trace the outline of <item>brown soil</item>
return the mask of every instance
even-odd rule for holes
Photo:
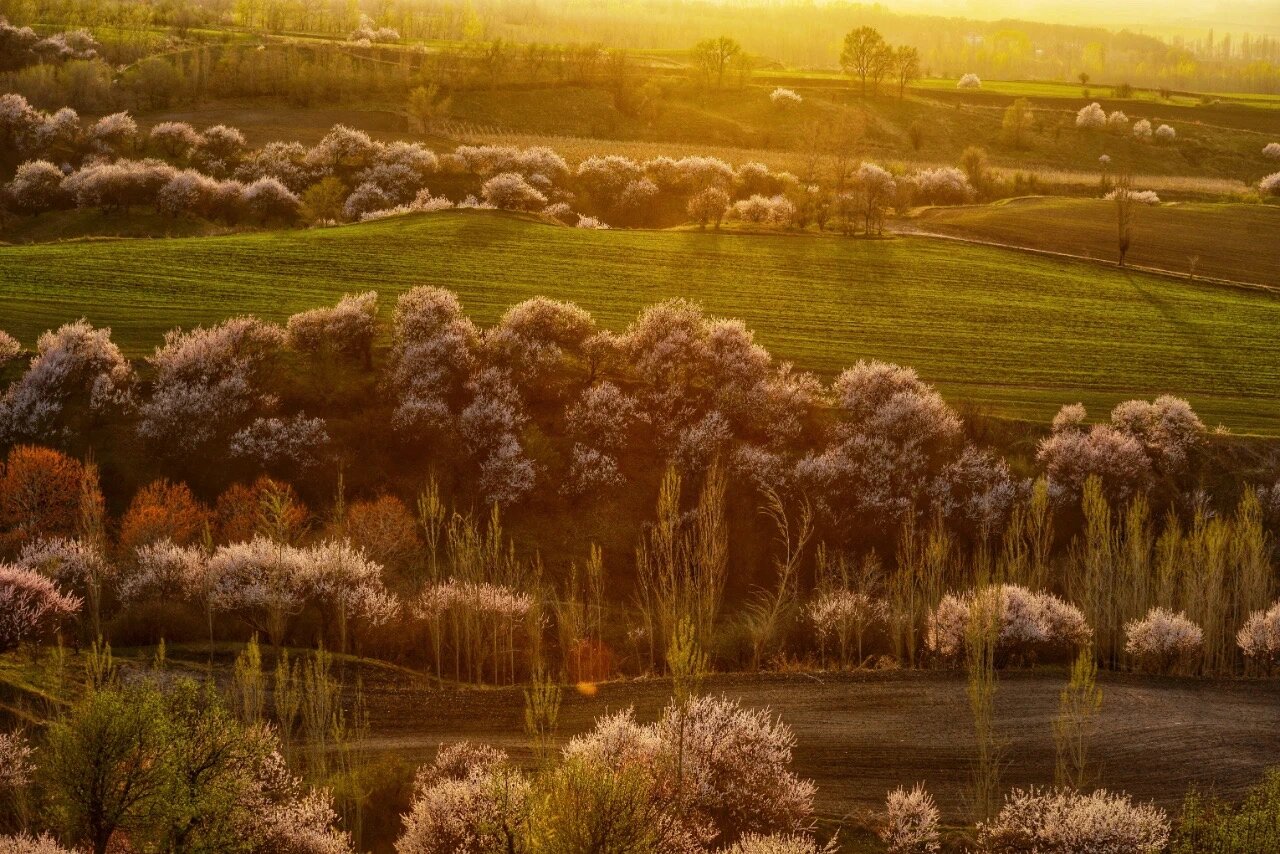
[[[818,785],[818,810],[825,820],[861,815],[882,805],[886,791],[899,785],[925,781],[949,819],[964,819],[964,793],[969,779],[972,732],[963,676],[957,672],[904,671],[868,674],[727,676],[710,679],[703,687],[776,712],[796,731],[795,766]],[[1190,785],[1232,797],[1256,783],[1266,767],[1280,763],[1280,682],[1167,679],[1124,674],[1101,674],[1104,701],[1093,749],[1100,784],[1175,808]],[[491,742],[526,760],[530,756],[523,730],[523,698],[520,689],[438,689],[389,673],[365,683],[373,733],[370,746],[412,763],[429,760],[440,743],[463,739]],[[1004,744],[1004,786],[1052,783],[1054,752],[1051,726],[1065,677],[1060,671],[1003,673],[997,695],[999,735]],[[599,685],[592,694],[566,689],[559,727],[564,738],[587,730],[598,715],[632,706],[641,721],[653,720],[669,697],[670,685],[663,679]]]

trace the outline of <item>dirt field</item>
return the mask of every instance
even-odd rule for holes
[[[879,808],[888,789],[917,781],[926,781],[948,818],[962,819],[969,766],[971,727],[963,676],[952,672],[890,672],[860,675],[780,675],[720,677],[708,681],[705,691],[723,693],[777,712],[796,732],[795,760],[799,772],[817,783],[819,815],[828,820]],[[1232,796],[1257,782],[1265,768],[1280,762],[1280,682],[1222,682],[1101,674],[1105,699],[1094,747],[1102,784],[1174,808],[1191,784]],[[389,675],[366,683],[375,751],[393,752],[409,763],[429,760],[439,743],[467,738],[499,744],[517,756],[529,756],[523,730],[523,700],[519,689],[436,690]],[[1051,725],[1065,676],[1057,672],[1004,673],[997,696],[1000,735],[1005,744],[1006,786],[1052,783],[1054,759]],[[560,729],[565,737],[587,730],[598,715],[633,705],[640,720],[653,720],[669,697],[669,682],[655,681],[603,684],[592,697],[566,690]]]
[[[1262,237],[1280,232],[1280,206],[1254,204],[1179,204],[1140,208],[1136,213],[1129,263],[1187,276],[1193,257],[1198,275],[1277,287],[1280,283],[1280,242]],[[1111,261],[1116,257],[1115,204],[1099,199],[1028,198],[991,204],[928,209],[907,224],[918,231]]]

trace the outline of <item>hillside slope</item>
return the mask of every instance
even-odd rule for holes
[[[207,324],[244,311],[280,321],[294,311],[332,301],[344,292],[374,288],[382,292],[387,317],[398,291],[429,283],[455,290],[479,322],[490,323],[514,303],[537,294],[579,302],[610,328],[621,329],[643,305],[676,296],[700,300],[710,313],[743,318],[776,355],[828,376],[864,357],[911,365],[952,399],[970,401],[997,414],[1046,421],[1061,403],[1082,400],[1100,415],[1120,398],[1169,392],[1187,396],[1211,426],[1222,421],[1237,432],[1280,433],[1280,356],[1272,339],[1280,319],[1280,297],[923,237],[873,241],[802,235],[761,235],[655,231],[592,231],[561,228],[496,213],[460,211],[337,228],[184,239],[103,241],[0,248],[0,303],[5,306],[3,325],[30,347],[42,330],[82,315],[113,329],[116,340],[133,356],[147,355],[169,327]]]

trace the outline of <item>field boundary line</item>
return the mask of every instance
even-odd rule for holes
[[[1100,258],[971,237],[928,231],[911,226],[890,229],[893,234],[904,237],[917,237],[947,240],[976,245],[1017,251],[1041,256],[1079,261],[1121,270],[1133,270],[1191,284],[1202,283],[1230,287],[1280,296],[1280,285],[1274,285],[1208,276],[1197,275],[1193,278],[1168,269],[1134,264],[1129,264],[1122,268],[1111,262]]]

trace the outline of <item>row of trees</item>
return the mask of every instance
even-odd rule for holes
[[[862,26],[873,26],[894,41],[918,47],[927,66],[956,76],[967,69],[1005,79],[1073,79],[1082,68],[1098,79],[1130,79],[1143,85],[1227,91],[1274,91],[1280,48],[1273,36],[1209,33],[1207,38],[1163,40],[1138,33],[1034,22],[984,21],[903,14],[881,9],[828,8],[773,10],[749,14],[741,10],[705,10],[682,3],[653,15],[626,6],[608,12],[561,8],[531,19],[505,1],[472,7],[387,0],[375,5],[340,2],[297,5],[274,0],[242,0],[234,4],[215,4],[186,0],[158,8],[111,0],[89,4],[65,0],[10,1],[0,7],[19,23],[71,21],[113,38],[113,61],[133,61],[138,54],[123,50],[143,43],[158,30],[192,40],[200,31],[232,25],[267,32],[308,33],[343,39],[359,27],[362,11],[374,17],[374,28],[393,28],[407,39],[460,43],[529,40],[546,43],[605,43],[615,48],[683,50],[691,41],[730,32],[752,52],[797,67],[835,67],[840,49],[828,36]]]
[[[0,201],[19,213],[37,213],[71,205],[110,212],[145,205],[174,216],[199,216],[233,223],[245,217],[265,222],[351,220],[459,206],[543,212],[570,224],[646,224],[683,213],[701,225],[731,217],[792,227],[837,223],[843,231],[879,232],[886,210],[918,203],[945,204],[969,202],[976,194],[968,176],[956,168],[938,167],[895,176],[875,164],[834,159],[834,174],[814,174],[804,180],[753,162],[735,167],[715,157],[657,157],[641,163],[618,155],[589,157],[573,167],[551,149],[463,145],[442,156],[417,143],[380,143],[363,132],[337,125],[314,147],[277,141],[253,150],[239,130],[218,124],[200,131],[182,122],[160,122],[143,135],[127,113],[110,114],[85,128],[69,107],[50,114],[32,108],[20,95],[0,96],[0,137],[29,159],[18,166]]]
[[[314,479],[334,453],[351,452],[329,411],[318,418],[277,407],[281,397],[301,404],[290,376],[313,371],[322,388],[341,378],[381,376],[386,399],[358,403],[374,417],[355,431],[447,473],[455,507],[557,503],[614,507],[628,489],[646,488],[646,472],[679,467],[660,487],[656,527],[640,531],[635,578],[610,604],[622,618],[604,621],[598,596],[572,582],[544,582],[538,560],[516,555],[497,521],[449,514],[436,486],[418,495],[414,515],[398,499],[338,500],[313,536],[300,536],[297,498],[266,485],[230,488],[210,511],[183,488],[152,484],[123,512],[112,547],[92,470],[51,450],[15,449],[6,467],[0,521],[7,555],[85,600],[87,637],[97,631],[110,601],[186,600],[201,618],[227,612],[280,641],[301,611],[325,616],[344,646],[348,618],[358,630],[393,618],[388,589],[428,636],[435,671],[484,681],[513,681],[542,664],[543,625],[554,610],[561,666],[586,670],[610,658],[640,672],[664,668],[663,654],[684,619],[700,643],[730,666],[761,665],[790,648],[835,653],[844,666],[864,662],[862,642],[911,664],[955,648],[929,642],[931,618],[948,592],[969,589],[984,575],[1063,596],[1083,611],[1102,662],[1125,667],[1123,627],[1157,607],[1184,612],[1205,634],[1197,671],[1230,672],[1240,669],[1237,635],[1275,593],[1267,526],[1279,490],[1247,495],[1233,516],[1186,508],[1205,429],[1183,400],[1122,403],[1107,423],[1087,426],[1082,407],[1065,407],[1038,450],[1046,478],[1034,483],[1016,477],[1005,459],[972,443],[959,416],[908,368],[863,361],[828,386],[772,359],[739,322],[707,319],[693,304],[678,301],[650,307],[621,335],[602,330],[578,307],[539,298],[514,307],[491,329],[479,330],[448,291],[419,287],[398,299],[386,367],[374,359],[378,299],[370,293],[294,316],[284,328],[246,317],[167,336],[142,383],[105,332],[80,321],[43,336],[36,356],[0,399],[0,426],[8,442],[56,438],[78,447],[111,422],[114,435],[136,431],[163,472],[174,477],[202,458],[237,461],[232,471]],[[783,546],[764,550],[751,576],[767,595],[730,619],[719,615],[728,580],[731,508],[771,506]],[[795,606],[801,581],[816,590],[812,624]],[[586,575],[598,591],[605,562],[593,553]],[[872,552],[895,555],[886,573]]]
[[[863,97],[868,94],[868,81],[872,82],[872,92],[878,91],[882,79],[889,78],[898,84],[899,97],[904,96],[906,86],[921,75],[920,53],[917,49],[907,45],[892,47],[877,30],[868,26],[863,26],[849,32],[845,37],[839,63],[846,73],[859,80]]]

